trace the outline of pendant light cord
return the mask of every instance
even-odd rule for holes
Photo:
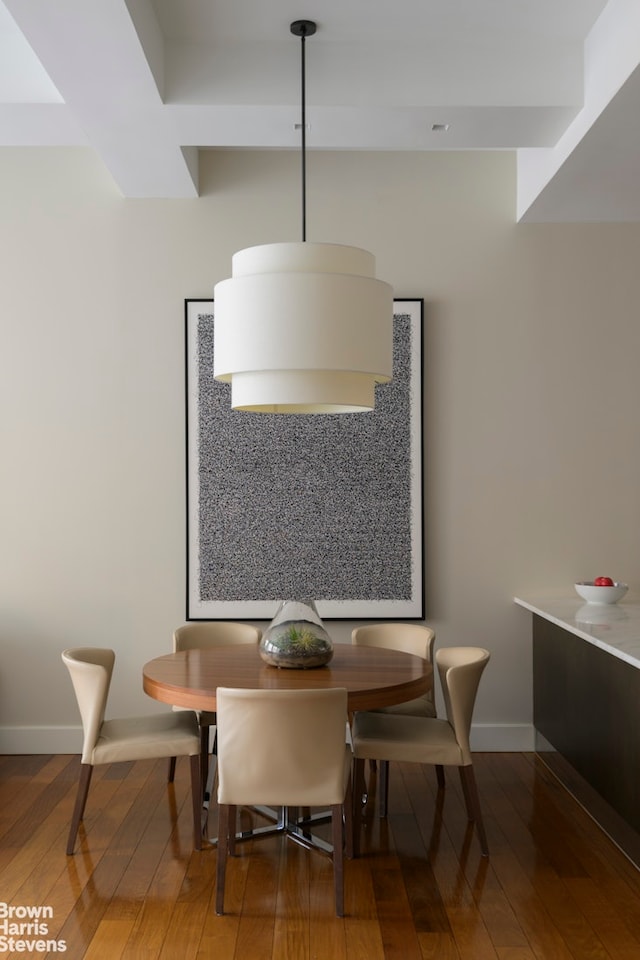
[[[301,175],[302,197],[302,241],[306,243],[306,71],[305,48],[306,35],[304,32],[301,37]]]
[[[292,33],[301,39],[301,175],[302,197],[302,241],[306,242],[306,71],[305,42],[307,37],[313,35],[316,31],[316,25],[314,21],[300,20],[292,23],[290,27]]]

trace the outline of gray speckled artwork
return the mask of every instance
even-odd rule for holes
[[[189,573],[187,616],[194,619],[237,618],[271,618],[279,599],[314,597],[322,617],[422,617],[421,372],[421,301],[395,301],[393,380],[376,390],[376,407],[372,413],[329,415],[264,415],[231,410],[229,386],[213,380],[213,302],[187,300],[188,504]]]

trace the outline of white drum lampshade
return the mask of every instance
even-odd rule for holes
[[[367,251],[344,245],[301,242],[289,242],[250,247],[232,256],[232,277],[216,284],[214,291],[214,379],[231,383],[231,403],[232,409],[265,413],[340,413],[363,412],[375,408],[375,384],[388,382],[392,378],[393,294],[391,286],[375,278],[375,258]]]

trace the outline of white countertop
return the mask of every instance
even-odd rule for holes
[[[513,598],[517,604],[640,669],[640,603],[629,602],[624,599],[616,604],[608,605],[587,604],[577,596],[564,595],[519,597]]]

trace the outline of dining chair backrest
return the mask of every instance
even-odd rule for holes
[[[375,624],[363,625],[352,630],[352,644],[389,649],[422,657],[429,663],[433,663],[433,652],[435,640],[435,631],[426,625],[401,622],[384,622]],[[433,686],[419,700],[426,701],[432,706],[434,702]],[[395,712],[392,708],[384,712]],[[428,712],[435,715],[435,709]],[[400,712],[406,712],[402,706]]]
[[[234,805],[306,806],[335,805],[344,803],[346,777],[345,762],[345,728],[347,717],[347,691],[343,688],[316,690],[294,690],[218,688],[216,695],[218,747],[218,803]]]
[[[260,629],[247,623],[234,621],[193,621],[175,629],[173,636],[173,646],[174,652],[191,649],[196,649],[222,645],[259,643],[261,635]]]
[[[103,723],[115,659],[114,650],[88,647],[63,651],[62,658],[69,671],[80,711],[83,729],[82,763],[89,763]]]
[[[385,622],[357,627],[352,630],[352,643],[395,650],[419,656],[431,662],[435,637],[435,631],[431,628],[421,624],[415,624],[400,622]]]
[[[490,658],[489,651],[483,648],[473,647],[446,647],[438,650],[436,654],[436,662],[442,688],[447,718],[453,729],[463,757],[463,766],[472,764],[470,744],[470,732],[476,696],[481,676]]]

